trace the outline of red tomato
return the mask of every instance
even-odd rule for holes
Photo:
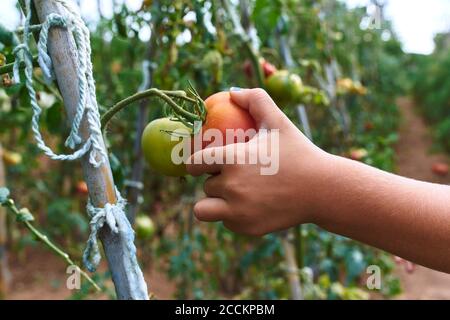
[[[83,195],[87,195],[88,193],[88,187],[85,181],[78,181],[76,185],[76,190],[78,194]]]
[[[203,148],[212,142],[219,143],[219,145],[226,145],[226,139],[227,129],[232,129],[234,130],[241,129],[245,131],[252,129],[256,131],[256,123],[247,110],[244,109],[235,104],[231,99],[230,93],[228,91],[224,92],[220,92],[212,95],[205,100],[207,115],[202,128],[203,136],[204,136],[208,129],[218,129],[222,135],[223,141],[203,141]],[[237,132],[234,132],[233,139],[233,143],[242,142]],[[244,137],[245,142],[252,138],[247,136],[248,137]]]
[[[374,129],[374,127],[375,127],[373,123],[369,121],[367,121],[364,126],[365,128],[365,130],[369,131]]]
[[[447,175],[449,171],[449,166],[445,163],[437,162],[432,165],[432,171],[437,175],[441,176],[445,176]]]
[[[277,71],[277,68],[272,64],[263,59],[263,61],[261,63],[263,70],[264,74],[266,78],[270,76]]]
[[[275,66],[266,60],[262,58],[260,60],[260,64],[264,74],[265,79],[266,78],[270,76],[275,72],[278,70]],[[246,60],[243,65],[243,69],[245,74],[250,79],[253,75],[253,68],[252,63],[248,60]]]

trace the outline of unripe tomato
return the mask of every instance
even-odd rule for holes
[[[368,91],[366,87],[365,87],[358,81],[357,81],[353,83],[353,86],[351,90],[349,91],[353,94],[360,95],[366,95]]]
[[[353,87],[353,83],[352,79],[348,78],[341,78],[336,81],[337,86],[337,90],[338,94],[345,94],[349,92]]]
[[[188,137],[191,133],[191,130],[181,122],[172,120],[168,118],[160,118],[149,123],[144,130],[141,141],[144,156],[149,165],[156,171],[167,176],[183,176],[187,173],[186,168],[184,163],[177,164],[172,161],[172,150],[184,137]],[[180,149],[180,156],[187,157],[190,155],[184,155]],[[174,130],[180,130],[180,133],[175,133]]]
[[[303,86],[301,78],[297,75],[293,74],[286,70],[280,70],[275,72],[269,77],[265,80],[266,89],[270,95],[280,107],[284,107],[287,104],[297,102],[301,99]]]
[[[13,166],[22,163],[22,158],[21,154],[11,151],[5,150],[3,152],[3,159],[6,165],[10,165]]]
[[[223,141],[217,141],[217,143],[213,141],[203,141],[203,147],[206,147],[209,143],[213,142],[217,145],[226,145],[226,129],[232,129],[234,130],[241,129],[245,131],[252,129],[256,132],[256,123],[247,110],[244,109],[235,104],[231,99],[230,93],[228,91],[224,91],[212,95],[205,100],[207,114],[205,122],[202,127],[203,136],[210,129],[217,129],[222,133]],[[240,141],[238,136],[234,135],[233,143],[248,141],[251,137],[245,137],[244,141]]]
[[[366,95],[367,93],[367,88],[366,88],[358,81],[353,81],[352,79],[348,78],[341,78],[337,80],[337,93],[340,95],[349,94],[347,93],[358,95]]]
[[[214,80],[214,81],[219,82],[222,80],[223,72],[223,58],[221,54],[218,50],[210,50],[204,57],[201,63],[204,69],[209,70],[213,76]]]
[[[352,149],[350,152],[349,157],[353,160],[360,161],[364,158],[368,156],[368,152],[367,150],[363,148],[358,148],[360,149]]]
[[[145,240],[150,239],[155,233],[155,226],[151,218],[145,215],[140,215],[136,217],[135,224],[135,231],[138,238]]]

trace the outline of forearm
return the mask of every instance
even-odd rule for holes
[[[318,198],[314,202],[318,204],[315,208],[316,224],[332,232],[343,235],[388,251],[405,258],[435,269],[450,272],[450,187],[441,185],[422,182],[390,174],[354,161],[331,155],[327,167],[324,171],[325,184],[320,192],[315,192]]]

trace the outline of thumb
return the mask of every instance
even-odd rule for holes
[[[250,89],[231,88],[230,91],[231,100],[242,108],[247,109],[256,122],[258,129],[262,128],[265,129],[281,129],[281,127],[286,125],[286,121],[290,121],[278,107],[266,91],[260,88]]]

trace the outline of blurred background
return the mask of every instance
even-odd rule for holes
[[[287,115],[318,145],[325,150],[389,171],[417,179],[448,184],[450,120],[450,2],[445,0],[412,1],[390,0],[318,0],[171,0],[75,1],[91,31],[92,58],[100,112],[147,86],[168,90],[185,90],[189,80],[203,98],[232,86],[253,87],[261,85],[251,62],[252,56],[243,53],[247,36],[268,80],[275,70],[285,70],[302,78],[302,97],[288,101],[277,101]],[[206,224],[196,221],[192,213],[192,203],[202,195],[201,179],[189,177],[183,179],[164,177],[145,165],[139,150],[142,125],[164,115],[165,105],[158,100],[150,99],[138,103],[115,118],[107,131],[107,142],[115,182],[130,204],[128,214],[137,231],[138,257],[152,296],[161,299],[187,298],[192,299],[236,298],[243,299],[450,299],[450,275],[430,270],[360,243],[327,232],[313,225],[306,225],[258,239],[240,236],[227,231],[221,223]],[[35,218],[34,225],[81,264],[81,255],[90,229],[86,211],[87,189],[78,163],[51,161],[37,149],[30,128],[32,113],[25,85],[15,82],[6,66],[14,60],[13,49],[21,40],[21,26],[24,19],[17,0],[3,0],[0,6],[0,162],[0,186],[6,186],[19,206],[28,208]],[[6,299],[109,299],[115,296],[106,262],[92,277],[104,290],[99,294],[84,280],[81,290],[67,290],[65,262],[43,246],[13,215],[0,207],[0,297]],[[41,125],[46,141],[58,152],[65,152],[64,142],[68,134],[62,100],[56,86],[44,83],[41,69],[35,68],[34,77],[39,103],[43,110]],[[369,290],[366,285],[369,265],[380,266],[382,277],[380,290]],[[267,88],[272,97],[279,97],[284,88]],[[150,61],[151,68],[143,67],[143,61]],[[301,288],[301,297],[294,293]]]

